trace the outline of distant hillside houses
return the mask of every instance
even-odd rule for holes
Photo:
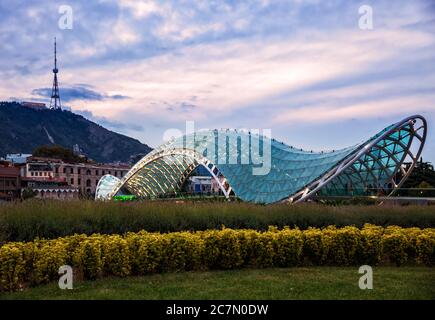
[[[23,101],[25,102],[21,102],[21,106],[29,108],[36,110],[46,110],[47,108],[45,103],[31,102]]]

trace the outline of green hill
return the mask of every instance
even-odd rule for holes
[[[36,110],[22,106],[15,102],[0,102],[0,156],[10,153],[31,153],[37,146],[55,144],[71,149],[77,143],[85,154],[90,158],[98,162],[113,162],[117,161],[126,162],[134,155],[148,153],[153,149],[137,140],[109,130],[72,112],[63,110]]]

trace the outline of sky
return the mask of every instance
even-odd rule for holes
[[[136,138],[152,147],[160,145],[166,134],[176,129],[185,131],[186,121],[194,121],[196,129],[232,128],[271,129],[272,137],[293,146],[315,151],[337,149],[364,141],[385,127],[410,115],[419,114],[427,118],[429,129],[423,158],[435,163],[435,11],[435,2],[431,0],[398,1],[302,0],[175,1],[131,0],[80,0],[74,1],[0,0],[0,100],[17,100],[49,102],[53,75],[53,38],[57,36],[60,93],[63,106],[114,131]],[[367,17],[360,6],[370,6],[373,28],[361,28],[361,19]],[[64,11],[61,5],[69,6],[72,11]]]

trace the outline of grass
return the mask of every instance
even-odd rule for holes
[[[245,269],[241,270],[158,274],[140,277],[116,278],[107,278],[94,281],[76,282],[73,290],[60,290],[56,283],[12,293],[0,293],[0,299],[130,299],[254,299],[422,299],[431,300],[435,299],[435,269],[427,267],[373,267],[373,290],[361,290],[358,286],[359,275],[357,267],[308,267],[302,268]]]
[[[278,227],[289,226],[297,226],[302,229],[309,227],[324,227],[330,225],[342,226],[353,225],[361,227],[365,222],[383,226],[393,225],[426,228],[435,226],[435,206],[392,206],[356,205],[330,206],[315,204],[292,205],[280,204],[266,206],[234,202],[190,202],[178,203],[166,201],[152,201],[125,203],[82,201],[63,202],[59,201],[34,201],[0,204],[0,243],[10,241],[30,241],[36,238],[54,238],[79,233],[123,234],[129,231],[136,232],[141,230],[165,232],[192,230],[220,229],[224,225],[230,228],[239,229],[246,228],[260,230],[266,230],[270,224]]]

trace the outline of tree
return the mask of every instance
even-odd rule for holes
[[[410,189],[409,191],[409,195],[416,197],[429,197],[434,196],[433,186],[426,182],[427,181],[423,181],[414,189]]]
[[[401,188],[405,190],[400,191],[400,195],[404,196],[408,195],[409,196],[433,196],[433,190],[412,190],[415,189],[427,189],[435,187],[435,173],[434,166],[430,162],[426,162],[421,158],[420,158],[410,175],[404,183]],[[408,163],[407,168],[412,164]]]
[[[26,188],[22,190],[22,199],[25,200],[33,198],[38,194],[37,191],[35,191],[29,188]]]
[[[78,156],[71,150],[58,145],[47,145],[41,146],[36,148],[32,153],[33,156],[38,157],[46,157],[51,158],[60,159],[65,162],[70,163],[77,163],[90,162],[86,158]]]

